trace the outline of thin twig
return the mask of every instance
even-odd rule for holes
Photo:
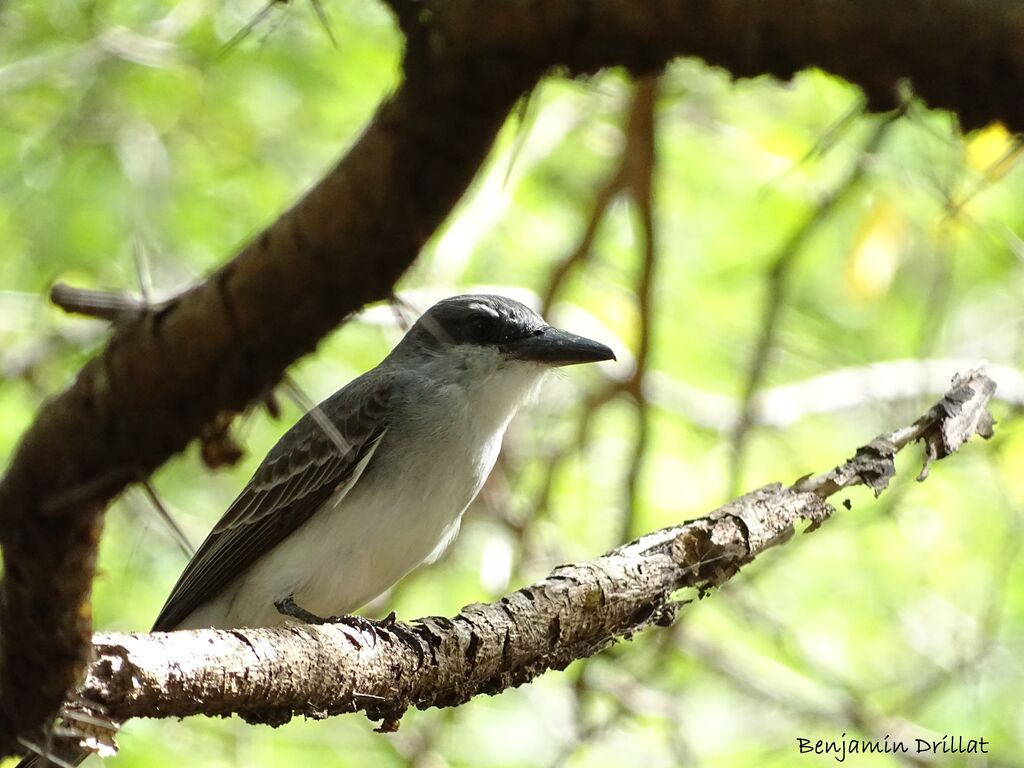
[[[893,111],[879,120],[845,179],[825,198],[805,221],[789,238],[770,261],[771,265],[766,275],[766,295],[759,336],[748,370],[743,390],[741,411],[731,437],[731,463],[729,496],[735,496],[742,484],[745,456],[752,422],[754,397],[766,376],[769,354],[774,345],[778,322],[782,310],[789,297],[789,280],[792,268],[805,243],[824,223],[837,206],[854,190],[864,176],[867,168],[866,157],[876,152],[893,124],[905,113],[906,105]]]
[[[322,0],[310,0],[313,9],[321,26],[324,30],[334,48],[338,49],[338,42],[332,29],[330,22],[323,4]]]
[[[574,250],[552,270],[542,296],[540,313],[546,316],[553,304],[556,296],[573,270],[582,265],[589,259],[597,233],[612,202],[627,186],[627,180],[631,170],[631,151],[630,140],[638,138],[637,132],[629,130],[628,126],[632,125],[638,105],[639,91],[635,91],[627,119],[626,138],[616,167],[597,192],[592,208],[583,232]]]
[[[221,48],[218,53],[218,58],[225,56],[247,37],[271,12],[276,5],[289,2],[287,0],[268,0],[268,2],[263,6],[247,21],[245,25],[234,34]]]
[[[320,406],[310,399],[290,374],[285,374],[282,379],[281,385],[286,394],[300,409],[309,414],[316,424],[332,442],[338,450],[341,456],[347,455],[352,448],[352,444],[346,439],[337,426],[326,414]]]
[[[150,480],[146,478],[139,482],[157,515],[169,531],[175,542],[186,558],[191,559],[195,553],[196,549],[163,502]]]
[[[648,77],[637,84],[627,132],[629,139],[627,143],[627,182],[639,215],[643,237],[642,262],[636,291],[639,310],[639,332],[634,371],[627,386],[635,401],[636,429],[633,449],[626,476],[626,494],[618,541],[629,541],[635,534],[635,519],[640,506],[640,481],[651,443],[651,416],[649,402],[641,387],[641,383],[648,370],[651,346],[651,335],[654,313],[653,285],[657,258],[657,247],[653,208],[653,177],[655,166],[654,108],[657,95],[657,79]]]

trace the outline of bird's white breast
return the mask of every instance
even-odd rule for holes
[[[479,491],[497,459],[506,426],[516,410],[537,387],[544,371],[540,366],[521,363],[499,364],[487,359],[469,359],[463,380],[425,379],[422,387],[410,387],[407,402],[397,403],[387,431],[361,475],[279,545],[265,555],[217,597],[195,611],[181,626],[250,626],[282,623],[273,601],[292,594],[299,606],[322,616],[348,613],[378,596],[418,565],[439,555],[457,533],[463,512]]]

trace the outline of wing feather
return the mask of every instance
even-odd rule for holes
[[[153,631],[173,630],[182,620],[229,585],[238,576],[310,518],[315,511],[343,487],[355,483],[388,428],[387,417],[391,386],[391,378],[378,376],[368,379],[364,374],[318,406],[320,414],[307,413],[277,443],[187,565],[154,624]],[[326,415],[338,430],[331,435],[317,423]]]

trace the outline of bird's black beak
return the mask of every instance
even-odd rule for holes
[[[604,344],[552,327],[546,327],[533,335],[502,345],[511,358],[547,364],[553,366],[560,366],[596,362],[616,359],[614,352]]]

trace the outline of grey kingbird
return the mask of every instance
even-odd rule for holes
[[[517,301],[494,295],[463,295],[441,301],[426,312],[379,365],[348,384],[304,416],[279,440],[186,566],[153,626],[154,631],[194,628],[231,628],[278,625],[291,617],[315,620],[350,613],[378,596],[419,565],[437,558],[457,534],[463,512],[476,496],[495,463],[508,422],[552,367],[615,359],[608,346],[549,326],[537,313]],[[56,740],[47,753],[55,765],[75,766],[90,754],[67,740]],[[44,766],[47,760],[36,753],[24,759],[17,768]]]
[[[185,568],[153,626],[154,632],[181,628],[274,626],[291,616],[326,617],[350,613],[380,595],[420,564],[437,558],[457,534],[463,512],[474,499],[494,465],[508,422],[552,367],[614,359],[612,350],[600,343],[549,326],[537,313],[517,301],[494,295],[462,295],[441,301],[426,312],[378,366],[352,381],[299,420],[274,447]]]

